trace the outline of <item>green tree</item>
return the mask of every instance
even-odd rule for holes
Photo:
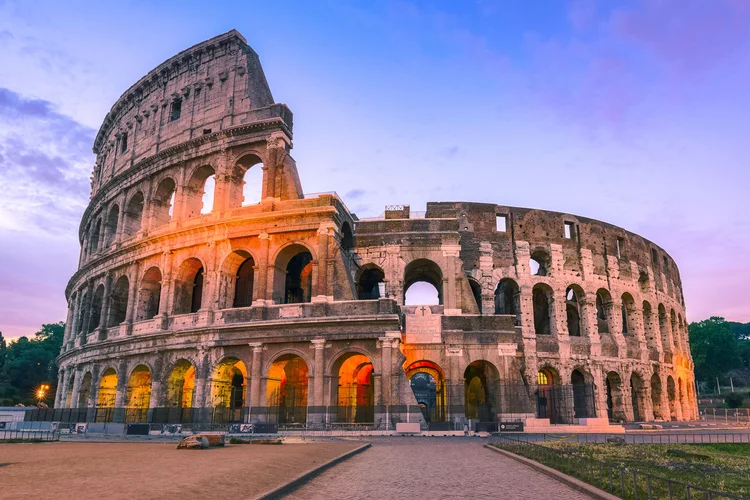
[[[0,332],[0,373],[2,373],[2,371],[6,357],[7,347],[5,339],[3,337],[2,332]]]
[[[742,359],[739,352],[740,342],[735,336],[729,323],[720,317],[712,317],[703,321],[691,323],[689,327],[689,338],[695,369],[696,379],[708,382],[713,382],[717,376],[721,376],[729,370],[742,366]]]
[[[0,370],[0,404],[34,404],[36,400],[36,391],[43,382],[51,386],[46,399],[49,404],[55,393],[57,380],[57,368],[55,360],[60,351],[64,330],[64,323],[44,324],[32,339],[22,337],[10,343],[7,347],[3,364]]]

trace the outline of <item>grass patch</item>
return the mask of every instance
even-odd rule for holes
[[[634,488],[638,488],[638,498],[648,498],[649,487],[653,498],[669,498],[670,488],[674,498],[687,498],[686,486],[655,479],[648,480],[643,473],[668,480],[743,497],[750,497],[750,445],[725,443],[699,444],[589,444],[562,442],[545,442],[541,448],[503,442],[497,444],[502,448],[535,460],[574,476],[596,486],[626,498],[634,498]],[[699,499],[707,498],[705,493],[692,490],[690,498]]]

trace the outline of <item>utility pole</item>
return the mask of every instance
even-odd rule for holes
[[[721,392],[719,382],[719,380],[717,376],[716,378],[718,393],[720,396]]]

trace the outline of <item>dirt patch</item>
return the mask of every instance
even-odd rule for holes
[[[174,442],[164,443],[49,443],[40,445],[10,444],[0,446],[0,455],[13,466],[0,468],[0,481],[4,499],[27,499],[31,496],[52,496],[58,499],[80,499],[93,498],[124,499],[141,498],[182,499],[187,498],[220,499],[234,497],[251,498],[280,485],[306,471],[361,445],[361,443],[329,443],[287,444],[280,446],[229,445],[225,447],[187,452],[175,449]]]

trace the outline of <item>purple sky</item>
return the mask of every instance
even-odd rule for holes
[[[218,7],[201,2],[50,2],[0,2],[0,331],[10,337],[34,333],[41,323],[65,319],[64,288],[78,261],[77,227],[89,193],[88,179],[93,161],[90,145],[104,115],[123,91],[163,60],[199,41],[236,27],[259,54],[276,101],[288,103],[295,114],[295,156],[306,193],[336,190],[360,217],[381,214],[385,204],[408,204],[421,211],[426,201],[464,200],[543,208],[597,218],[624,227],[655,241],[676,259],[682,275],[689,321],[714,315],[750,322],[750,175],[747,163],[750,155],[750,0],[525,1],[406,2],[239,2]]]

